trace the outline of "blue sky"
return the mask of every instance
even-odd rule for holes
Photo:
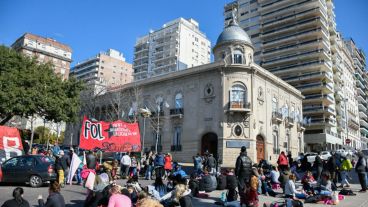
[[[0,43],[9,46],[19,37],[26,32],[53,38],[72,47],[73,51],[73,65],[108,48],[113,48],[122,51],[128,62],[132,62],[134,45],[137,38],[146,34],[151,29],[158,29],[165,23],[178,17],[193,18],[199,22],[201,31],[205,33],[213,45],[223,26],[223,6],[230,0],[145,0],[141,1],[119,0],[108,0],[102,1],[92,0],[0,0]],[[344,37],[352,37],[356,43],[368,53],[368,0],[335,0],[335,10],[338,30],[343,32]]]

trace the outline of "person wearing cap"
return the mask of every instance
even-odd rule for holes
[[[247,155],[246,147],[242,145],[240,155],[237,157],[235,169],[235,175],[237,176],[238,180],[238,188],[239,192],[243,192],[246,184],[248,184],[250,180],[252,173],[252,162],[250,158]],[[244,194],[240,194],[242,198],[242,196]]]
[[[61,186],[62,188],[64,185],[64,173],[67,168],[66,158],[65,160],[64,156],[64,152],[65,151],[61,150],[58,152],[58,156],[56,158],[55,163],[55,167],[57,171],[58,178],[58,182]]]

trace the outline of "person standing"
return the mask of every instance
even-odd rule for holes
[[[96,157],[91,150],[86,157],[86,161],[87,167],[88,169],[92,169],[95,170],[96,168],[97,162]]]
[[[292,167],[293,161],[292,155],[291,151],[289,151],[287,156],[288,160],[289,167]]]
[[[161,177],[163,177],[164,173],[164,157],[162,153],[160,151],[156,156],[154,160],[154,164],[156,176]]]
[[[341,177],[342,181],[341,182],[341,186],[339,187],[343,188],[346,183],[346,187],[350,187],[350,185],[348,181],[349,173],[353,166],[352,165],[350,159],[346,158],[348,157],[343,157],[343,161],[340,168]]]
[[[151,152],[147,153],[146,158],[146,163],[145,178],[146,180],[150,180],[151,179],[152,171],[154,166],[153,166],[154,164],[152,152],[150,151]]]
[[[329,171],[330,175],[330,179],[332,180],[336,187],[337,180],[337,176],[336,171],[338,168],[338,166],[336,160],[336,154],[334,151],[332,155],[329,159],[327,163],[327,170]]]
[[[214,159],[213,154],[209,154],[207,159],[205,163],[205,168],[207,168],[210,174],[216,174],[216,167],[217,163],[215,157]]]
[[[248,186],[252,173],[252,162],[250,158],[247,155],[246,147],[242,145],[240,155],[237,157],[235,169],[235,175],[237,176],[238,180],[238,191],[243,193],[246,186],[247,184]],[[242,198],[242,196],[245,194],[240,194]]]
[[[165,164],[164,162],[165,176],[168,177],[171,173],[173,168],[172,165],[172,157],[170,153],[167,153],[164,158]]]
[[[288,160],[287,156],[286,156],[284,151],[282,151],[279,156],[277,163],[278,165],[280,170],[283,171],[288,167]]]
[[[202,166],[203,168],[202,164],[203,160],[199,153],[197,153],[197,155],[193,157],[194,171],[195,173],[200,174],[201,174],[202,170]]]
[[[121,164],[121,174],[123,179],[126,179],[129,174],[129,170],[131,165],[131,157],[130,159],[129,153],[126,153],[122,158],[120,162]]]
[[[131,155],[130,157],[131,161],[130,172],[131,173],[129,173],[131,177],[137,175],[138,161],[136,157],[134,156],[136,155]]]
[[[67,164],[65,159],[64,156],[64,151],[60,150],[58,156],[56,158],[55,163],[55,167],[57,171],[58,178],[58,182],[60,183],[63,188],[64,184],[64,173],[67,168]]]
[[[362,188],[359,192],[366,192],[367,188],[366,179],[366,175],[367,163],[365,158],[362,152],[359,152],[358,155],[359,158],[356,164],[355,169],[358,175],[360,184]]]
[[[313,166],[316,170],[316,178],[314,178],[318,181],[320,179],[322,171],[323,171],[323,162],[320,156],[321,154],[321,152],[319,152],[316,157],[314,162]]]
[[[42,195],[39,195],[38,198],[39,207],[65,207],[65,202],[64,198],[60,193],[60,186],[58,182],[54,182],[50,185],[49,190],[49,195],[45,204],[42,197]]]
[[[5,201],[1,207],[30,207],[30,206],[27,200],[26,201],[23,197],[24,190],[22,189],[24,188],[18,187],[14,189],[13,192],[12,197],[13,195],[13,199],[6,201]]]

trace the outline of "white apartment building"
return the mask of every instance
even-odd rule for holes
[[[365,55],[364,51],[358,48],[355,43],[351,38],[344,41],[348,51],[353,60],[354,64],[355,76],[356,90],[357,92],[355,96],[357,98],[358,104],[359,115],[360,123],[360,130],[361,148],[367,148],[368,136],[368,113],[367,109],[368,105],[367,96],[368,92],[367,88],[368,80]]]
[[[342,139],[342,145],[354,148],[361,148],[358,104],[357,95],[355,72],[354,66],[353,59],[348,50],[340,33],[337,33],[335,43],[331,45],[333,66],[334,72],[335,91],[336,105],[337,125],[338,137]]]
[[[134,80],[136,81],[176,71],[182,70],[200,65],[206,64],[210,62],[211,47],[210,42],[207,38],[206,35],[199,30],[199,24],[193,19],[178,18],[163,25],[162,28],[155,31],[151,31],[148,35],[138,38],[135,45],[133,66],[134,72]]]
[[[305,97],[303,101],[303,115],[308,120],[305,133],[306,151],[334,150],[343,147],[346,143],[346,130],[352,142],[351,147],[360,145],[357,133],[357,126],[359,129],[359,119],[355,117],[358,113],[353,94],[355,90],[353,86],[354,78],[351,72],[351,59],[347,57],[340,57],[347,60],[341,64],[335,58],[342,53],[337,45],[338,34],[336,30],[336,25],[333,2],[328,0],[238,0],[226,5],[224,13],[225,23],[233,18],[232,12],[238,20],[239,24],[251,37],[255,50],[255,62],[259,64],[264,68],[281,78],[302,92]],[[345,94],[347,99],[347,110],[350,114],[349,119],[342,122],[342,115],[335,110],[341,111],[341,101],[345,101]],[[348,129],[339,125],[347,123]],[[339,117],[339,122],[335,119]]]
[[[72,75],[76,77],[77,79],[82,80],[90,85],[95,87],[95,92],[104,91],[100,88],[111,87],[115,87],[124,84],[132,82],[133,78],[132,73],[132,65],[126,62],[124,57],[122,53],[113,49],[109,49],[105,52],[100,52],[95,56],[87,59],[81,62],[76,64],[72,69]]]

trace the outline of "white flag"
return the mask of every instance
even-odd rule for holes
[[[78,156],[74,153],[73,154],[70,166],[70,168],[68,176],[67,183],[70,183],[68,184],[72,185],[72,180],[79,166],[82,162]]]

